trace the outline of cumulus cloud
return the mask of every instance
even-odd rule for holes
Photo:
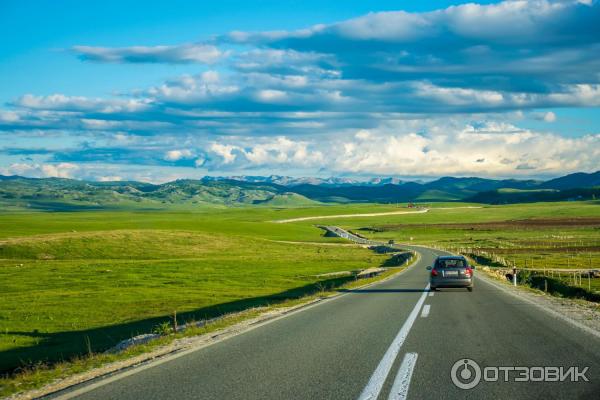
[[[565,138],[555,134],[534,132],[511,124],[492,121],[483,121],[464,124],[452,124],[445,121],[415,123],[415,121],[394,121],[370,130],[360,130],[323,138],[298,140],[283,136],[273,138],[259,137],[251,139],[222,137],[211,143],[198,144],[198,150],[206,155],[196,161],[208,171],[239,171],[261,168],[289,168],[333,173],[346,173],[378,175],[385,174],[413,176],[466,175],[493,176],[523,176],[560,174],[566,171],[593,170],[600,156],[600,135],[589,135],[579,138]]]
[[[188,149],[183,149],[181,150],[171,150],[166,152],[164,156],[164,159],[168,161],[176,161],[180,160],[184,158],[192,158],[194,155],[192,151]]]
[[[213,45],[205,44],[184,44],[173,46],[137,46],[114,48],[105,47],[79,46],[74,46],[71,50],[78,55],[81,60],[86,61],[116,63],[159,63],[182,64],[191,63],[212,64],[227,56],[227,52],[223,52]]]
[[[215,42],[241,43],[244,49],[233,52],[224,68],[168,80],[162,84],[110,99],[95,99],[57,94],[46,96],[25,95],[12,104],[24,111],[20,114],[4,110],[0,115],[0,129],[62,129],[127,130],[141,134],[161,134],[178,128],[195,129],[212,134],[241,134],[244,130],[258,134],[268,131],[292,135],[311,132],[317,127],[325,131],[329,128],[322,118],[309,118],[309,114],[328,113],[329,124],[338,112],[337,127],[349,123],[350,113],[354,128],[367,128],[374,120],[393,114],[431,114],[509,112],[559,107],[600,107],[600,59],[594,55],[600,53],[600,4],[569,1],[511,1],[488,5],[466,4],[424,13],[410,13],[399,11],[373,13],[334,24],[320,25],[297,31],[260,32],[252,33],[237,32],[216,38]],[[127,61],[128,54],[141,54],[139,59],[172,62],[175,58],[190,59],[205,53],[215,55],[223,53],[213,44],[186,44],[175,46],[116,48],[83,48],[86,52],[110,61]],[[290,113],[304,114],[303,122],[289,117]]]
[[[519,175],[523,176],[560,174],[566,171],[594,170],[600,157],[600,135],[589,135],[579,138],[565,138],[554,134],[533,132],[510,124],[485,121],[456,127],[450,129],[446,126],[430,126],[430,131],[443,130],[444,134],[428,134],[411,132],[411,123],[391,123],[371,131],[360,130],[347,138],[339,137],[315,141],[296,141],[282,136],[274,140],[261,139],[262,143],[244,146],[223,137],[219,143],[213,143],[208,151],[209,155],[216,155],[209,167],[219,170],[225,166],[229,169],[240,169],[253,168],[266,165],[274,168],[281,164],[333,173],[346,173],[379,175],[428,176],[453,175],[504,176]]]
[[[4,168],[0,168],[3,175],[17,175],[41,178],[51,177],[64,178],[72,178],[74,172],[78,170],[79,166],[72,163],[63,162],[54,164],[22,163],[14,163]]]
[[[534,119],[551,123],[558,119],[552,108],[600,107],[600,38],[600,3],[584,1],[519,0],[487,5],[465,4],[423,13],[396,11],[372,13],[338,23],[317,25],[296,31],[258,32],[233,32],[202,43],[167,46],[97,47],[77,46],[72,50],[86,61],[121,63],[222,63],[200,73],[175,77],[158,84],[108,98],[91,98],[80,96],[25,94],[0,111],[0,132],[30,139],[50,135],[67,139],[71,146],[47,156],[47,163],[107,163],[216,171],[250,168],[310,168],[314,171],[430,175],[459,174],[542,174],[594,168],[598,136],[591,134],[577,139],[519,129],[515,120]],[[43,174],[41,166],[30,173]],[[118,170],[109,175],[122,176]]]
[[[549,112],[545,113],[543,118],[545,122],[555,122],[556,120],[556,114],[553,112]]]
[[[297,31],[263,32],[242,34],[238,32],[221,37],[221,40],[269,47],[279,51],[326,55],[329,65],[335,66],[341,76],[347,79],[361,79],[387,82],[428,81],[437,86],[513,92],[538,93],[552,92],[556,84],[598,83],[598,59],[592,55],[599,51],[600,28],[597,23],[600,13],[600,6],[596,3],[585,4],[575,1],[535,1],[507,1],[491,5],[465,4],[425,13],[409,13],[402,11],[379,12],[329,25],[320,25]]]

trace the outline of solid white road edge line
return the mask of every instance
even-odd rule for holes
[[[408,398],[408,393],[411,379],[416,362],[418,357],[418,353],[407,353],[404,358],[395,379],[389,395],[388,400],[404,400]]]
[[[429,283],[424,289],[422,294],[418,301],[391,344],[378,365],[360,396],[357,400],[373,400],[377,398],[391,369],[403,343],[407,337],[414,322],[418,316],[421,308],[428,294]]]
[[[430,310],[430,305],[424,305],[422,310],[421,317],[424,318],[428,317]]]

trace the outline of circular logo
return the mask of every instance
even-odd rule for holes
[[[473,359],[460,359],[453,364],[451,371],[451,377],[452,381],[456,387],[466,390],[471,389],[478,385],[481,379],[481,368]]]

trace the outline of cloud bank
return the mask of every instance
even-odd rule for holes
[[[453,175],[519,176],[554,175],[577,170],[594,170],[599,160],[598,131],[579,137],[565,137],[550,131],[561,118],[559,109],[600,107],[600,6],[594,1],[532,1],[507,1],[490,5],[466,4],[425,13],[379,12],[340,22],[293,31],[257,32],[233,32],[193,44],[117,47],[74,46],[71,50],[82,60],[100,63],[133,63],[198,64],[198,73],[170,78],[160,84],[105,98],[88,98],[80,96],[25,94],[0,111],[0,133],[17,138],[3,148],[5,171],[17,170],[26,164],[43,175],[43,165],[66,163],[83,166],[69,173],[89,174],[91,164],[106,163],[124,168],[147,166],[164,170],[163,176],[193,171],[213,173],[268,171],[287,174],[374,174],[428,176]],[[47,137],[67,138],[69,145],[45,155],[34,152]],[[520,127],[529,120],[548,126],[535,130]],[[33,161],[22,160],[29,146]]]

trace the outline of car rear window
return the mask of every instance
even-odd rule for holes
[[[467,265],[465,265],[465,261],[461,259],[444,259],[442,260],[438,260],[437,264],[437,268],[463,268]]]

